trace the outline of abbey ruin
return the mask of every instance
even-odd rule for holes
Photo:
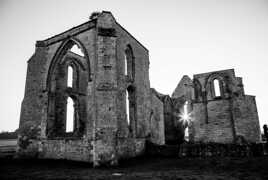
[[[28,62],[27,76],[24,97],[21,108],[18,155],[22,157],[27,157],[74,160],[79,161],[92,162],[95,166],[107,163],[111,165],[117,164],[119,160],[142,155],[145,151],[147,142],[159,145],[170,144],[181,144],[185,138],[185,129],[188,129],[189,142],[204,142],[234,143],[239,139],[249,142],[260,142],[260,130],[255,96],[245,95],[241,77],[236,77],[233,69],[212,72],[194,75],[192,79],[188,76],[184,76],[174,91],[171,97],[160,93],[150,87],[149,74],[149,51],[117,22],[110,12],[92,13],[89,21],[45,40],[36,42],[35,52]],[[77,54],[72,51],[75,46],[83,53]]]

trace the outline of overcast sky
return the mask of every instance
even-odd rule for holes
[[[112,12],[118,22],[150,50],[150,77],[151,87],[156,88],[160,93],[171,94],[183,75],[188,74],[191,78],[193,74],[225,69],[234,68],[237,76],[243,77],[245,92],[250,95],[256,95],[256,99],[261,125],[268,122],[268,94],[268,87],[266,78],[268,78],[267,60],[268,56],[268,1],[264,0],[165,0],[106,0],[70,0],[0,0],[0,59],[1,63],[0,80],[0,98],[2,102],[0,106],[0,130],[11,131],[18,129],[21,103],[23,98],[26,75],[27,61],[34,52],[36,40],[42,40],[64,31],[87,21],[92,12],[104,10]]]

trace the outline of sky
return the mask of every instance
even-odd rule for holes
[[[148,0],[106,0],[45,0],[0,0],[0,54],[1,69],[0,74],[0,98],[2,102],[0,106],[0,131],[13,131],[19,127],[20,108],[24,93],[27,65],[27,60],[33,55],[36,40],[43,40],[87,21],[92,12],[105,10],[112,12],[118,22],[124,27],[145,46],[149,49],[150,59],[150,82],[152,87],[165,94],[171,94],[184,74],[191,77],[195,74],[219,70],[234,68],[237,76],[242,77],[246,94],[255,95],[261,126],[268,121],[268,92],[268,87],[266,79],[268,75],[267,65],[268,51],[268,1],[264,0]]]

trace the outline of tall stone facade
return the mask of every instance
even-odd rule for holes
[[[39,158],[45,158],[66,159],[92,162],[96,165],[103,163],[117,164],[118,159],[136,156],[144,152],[146,138],[150,137],[151,131],[159,131],[155,128],[151,129],[150,123],[156,118],[152,118],[150,85],[149,78],[149,59],[148,50],[120,25],[116,21],[110,12],[102,12],[92,16],[90,21],[43,41],[37,41],[35,53],[28,61],[27,77],[24,97],[21,108],[19,144],[18,156],[35,156]],[[67,103],[69,98],[73,103],[74,119],[72,131],[68,132],[66,123],[67,115]],[[67,86],[68,72],[68,67],[72,67],[72,84]],[[79,47],[83,55],[74,54],[70,49],[74,46]],[[160,121],[158,128],[163,128]],[[157,101],[154,97],[151,101]],[[125,105],[128,100],[128,107]]]
[[[103,164],[117,164],[120,159],[133,157],[144,154],[146,147],[146,141],[158,145],[183,143],[185,134],[185,128],[189,127],[189,137],[191,141],[197,141],[206,142],[211,141],[229,143],[241,138],[251,142],[259,142],[260,132],[257,110],[254,96],[245,95],[241,78],[235,77],[234,70],[227,70],[195,75],[192,81],[187,75],[183,77],[171,97],[162,94],[150,88],[149,73],[149,51],[117,22],[110,12],[103,11],[102,13],[93,13],[89,21],[45,40],[36,42],[35,52],[28,62],[27,75],[24,98],[22,102],[18,142],[18,156],[55,159],[64,159],[91,162],[96,166]],[[215,79],[219,82],[220,95],[215,95],[214,84]],[[81,50],[80,54],[73,51],[74,46]],[[189,112],[190,116],[185,118],[185,111]],[[71,124],[67,121],[71,116]],[[191,117],[191,121],[187,120]]]

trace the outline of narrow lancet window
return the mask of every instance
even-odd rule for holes
[[[126,91],[126,110],[127,124],[130,125],[130,111],[129,113],[130,108],[129,95],[128,91]]]
[[[135,69],[134,65],[135,66],[133,53],[132,48],[128,45],[125,51],[124,57],[124,61],[125,65],[124,63],[125,69],[125,75],[128,75],[130,79],[134,80],[135,76]]]
[[[67,106],[66,121],[66,130],[67,134],[69,132],[73,132],[74,130],[74,103],[72,98],[68,97],[67,102]]]
[[[125,53],[124,55],[124,63],[125,69],[124,67],[125,70],[124,75],[128,75],[128,68],[127,57]]]
[[[70,66],[68,66],[68,74],[67,87],[73,87],[73,68]]]
[[[220,88],[220,84],[218,79],[216,79],[213,81],[214,87],[215,98],[216,97],[222,96],[221,95]]]

